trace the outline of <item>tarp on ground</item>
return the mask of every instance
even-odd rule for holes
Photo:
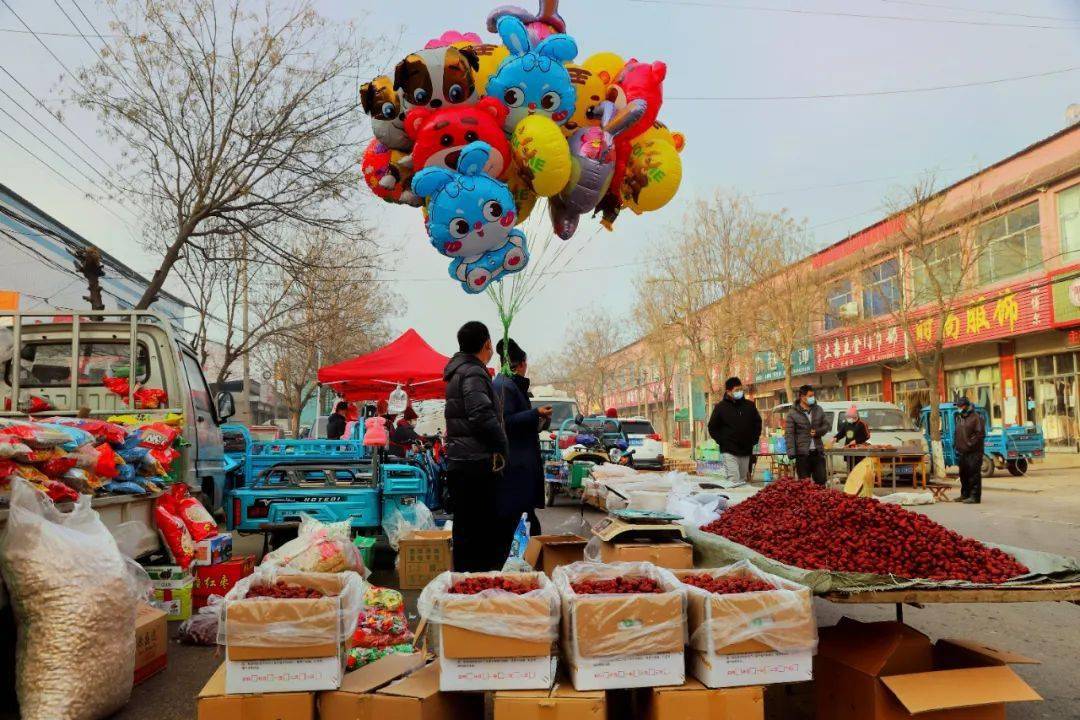
[[[441,399],[445,397],[445,384],[442,378],[444,368],[450,359],[432,348],[415,330],[410,328],[394,341],[374,351],[340,363],[319,368],[317,375],[318,381],[349,401],[386,399],[396,385],[402,385],[412,400]]]
[[[816,594],[917,588],[922,589],[954,589],[1001,588],[1045,582],[1080,582],[1080,563],[1077,559],[1023,548],[985,543],[988,547],[996,547],[1013,557],[1031,570],[1029,574],[1016,577],[1005,583],[988,585],[956,580],[948,581],[909,579],[877,574],[803,569],[779,562],[724,537],[695,528],[687,528],[686,539],[694,545],[696,567],[709,568],[722,567],[744,559],[765,571],[807,586]]]

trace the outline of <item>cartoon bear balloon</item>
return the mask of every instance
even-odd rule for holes
[[[439,166],[428,167],[417,172],[412,181],[413,192],[429,200],[427,228],[432,245],[443,255],[454,258],[448,273],[461,283],[467,293],[479,293],[506,274],[520,271],[528,264],[528,256],[525,233],[515,228],[516,208],[508,186],[483,173],[492,152],[490,144],[478,141],[469,144],[460,153],[455,171]]]

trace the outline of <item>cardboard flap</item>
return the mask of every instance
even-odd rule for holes
[[[685,539],[685,529],[680,525],[669,523],[632,523],[609,517],[601,521],[592,528],[592,532],[603,541],[610,542],[617,538],[627,542],[632,539],[647,538],[662,541],[666,539]]]
[[[339,691],[357,694],[369,693],[423,666],[424,662],[424,655],[420,653],[401,654],[395,653],[383,657],[373,663],[346,674],[343,679]]]
[[[406,542],[425,541],[444,541],[449,540],[453,537],[451,531],[443,530],[411,530],[402,536],[401,540]]]
[[[225,691],[226,679],[225,675],[226,671],[224,662],[218,667],[198,694],[198,698],[216,697],[225,695]]]
[[[932,711],[988,705],[1008,702],[1035,701],[1043,699],[1010,668],[1004,666],[987,667],[937,671],[881,677],[882,681],[911,715]]]
[[[1013,652],[994,648],[971,641],[951,639],[941,639],[936,644],[940,650],[950,651],[954,649],[977,654],[1004,664],[1041,664],[1041,661]]]
[[[377,694],[419,699],[423,700],[439,693],[439,665],[437,661],[417,670],[408,676],[389,685],[377,691]]]
[[[865,623],[843,618],[836,626],[821,628],[819,632],[819,644],[817,654],[870,676],[876,676],[884,672],[901,673],[922,670],[929,670],[932,666],[932,648],[928,637],[912,628],[897,622],[883,622]]]

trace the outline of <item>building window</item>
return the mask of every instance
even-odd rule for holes
[[[1037,201],[983,223],[978,230],[978,240],[980,244],[979,277],[981,283],[993,283],[1006,278],[1036,269],[1042,265],[1041,237],[1039,227],[1039,214]]]
[[[1056,354],[1023,359],[1020,363],[1023,393],[1022,401],[1025,421],[1039,425],[1049,447],[1080,447],[1080,357],[1070,351]]]
[[[883,401],[883,388],[881,380],[872,382],[849,385],[848,389],[851,401]]]
[[[954,400],[961,396],[967,397],[972,403],[986,409],[994,425],[1003,425],[1003,407],[1002,403],[1000,369],[999,364],[948,371],[946,375],[949,399]]]
[[[894,401],[907,415],[917,427],[921,427],[921,409],[929,405],[930,395],[929,387],[924,379],[893,382],[893,391]]]
[[[828,289],[826,294],[827,310],[825,321],[825,330],[831,330],[841,326],[843,317],[842,310],[844,306],[854,302],[854,297],[852,281],[848,279],[837,282]]]
[[[958,291],[963,271],[960,238],[959,234],[953,234],[917,251],[912,257],[912,263],[914,302],[918,305],[924,304],[937,300],[947,300]]]
[[[899,289],[899,267],[897,259],[892,258],[865,270],[862,296],[864,313],[868,317],[876,317],[895,311],[900,298]]]
[[[1080,257],[1080,184],[1057,193],[1057,201],[1060,229],[1060,249],[1064,258],[1073,259]]]

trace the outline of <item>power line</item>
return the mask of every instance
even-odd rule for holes
[[[1064,68],[1038,73],[979,81],[915,88],[869,91],[781,96],[668,96],[664,99],[671,101],[771,101],[825,99],[865,97],[920,93],[992,85],[1069,73],[1078,70],[1080,66],[1072,66]]]
[[[1001,16],[1007,16],[1034,19],[1050,20],[1068,22],[1080,22],[1080,18],[1069,18],[1012,12],[969,7],[954,6],[911,0],[881,0],[882,2],[905,5],[942,9],[959,12],[968,12]]]
[[[987,27],[1038,29],[1062,29],[1073,30],[1075,26],[1055,25],[1043,25],[995,22],[986,21],[887,15],[841,11],[816,10],[747,5],[727,2],[704,2],[700,0],[626,0],[631,3],[661,5],[672,5],[718,9],[733,9],[798,15],[836,17],[871,20],[878,20],[938,24],[965,25]]]
[[[53,37],[77,39],[83,35],[81,34],[63,32],[41,31],[13,28],[0,28],[0,33],[20,34],[29,35],[37,34],[42,36]],[[122,36],[112,35],[89,35],[92,37],[103,39],[123,39]]]

